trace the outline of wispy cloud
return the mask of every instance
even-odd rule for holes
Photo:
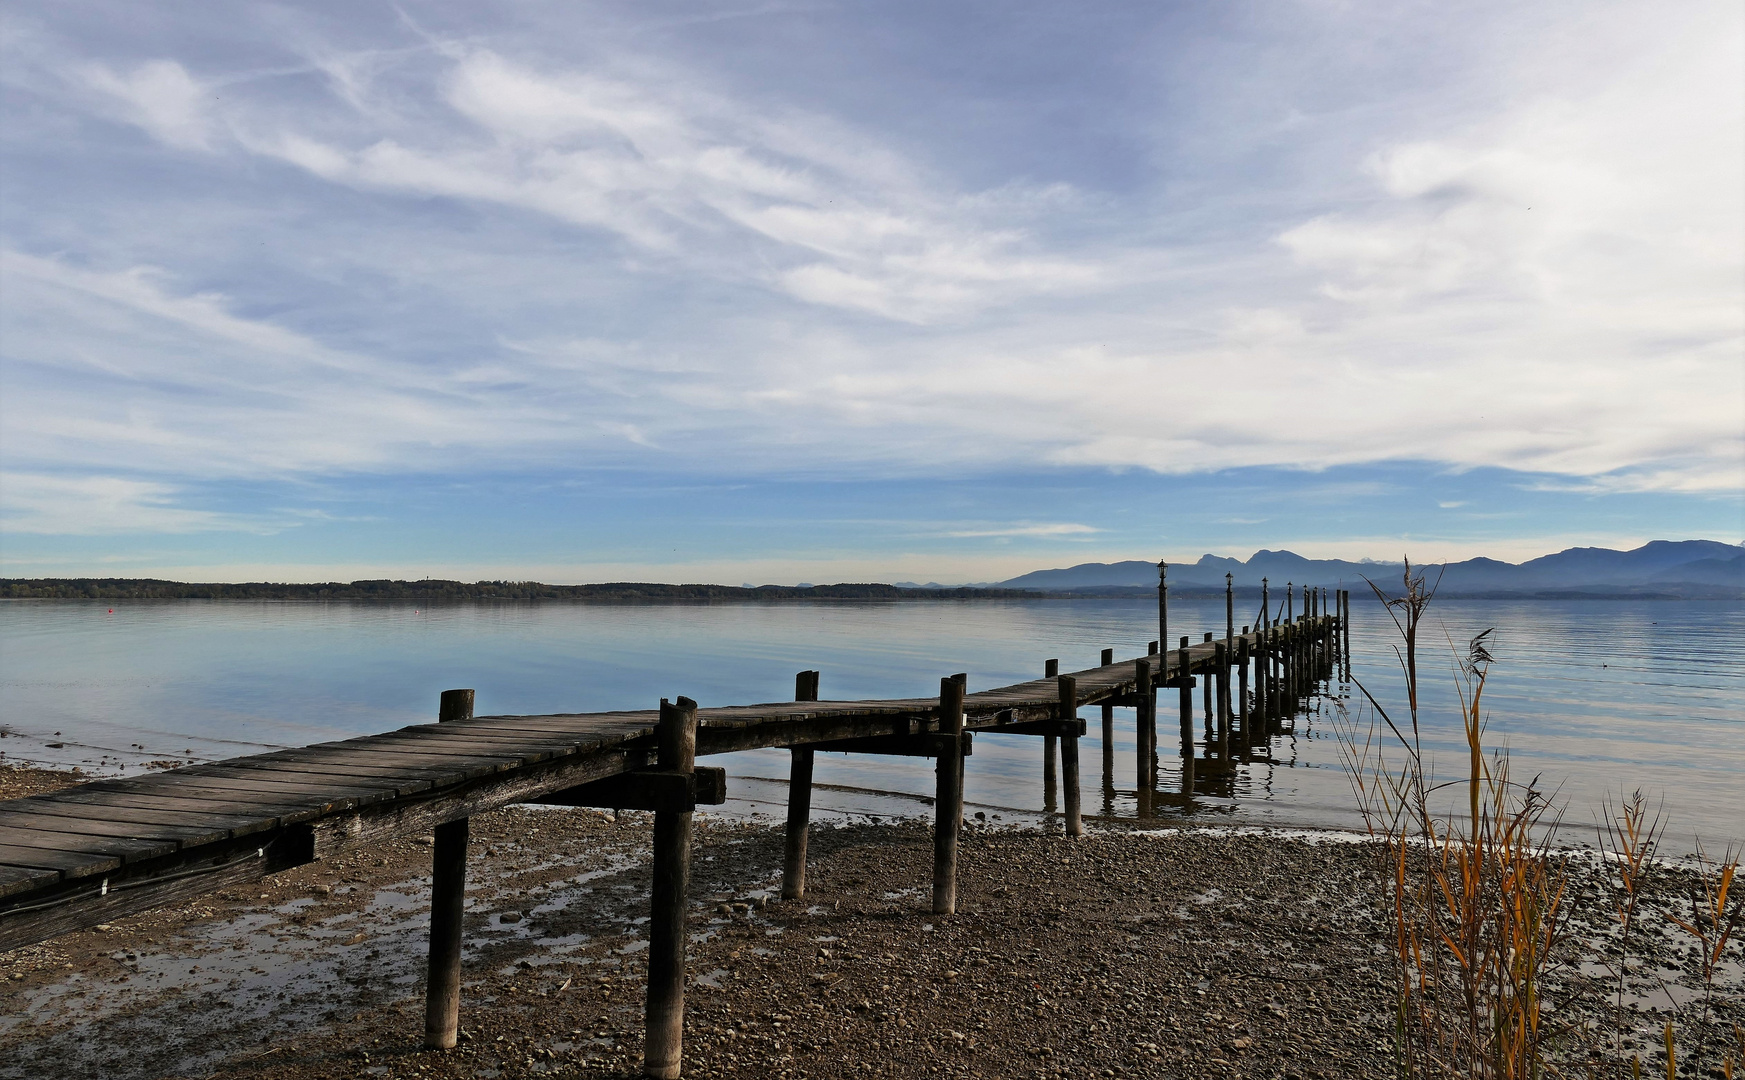
[[[1316,472],[1397,460],[1530,471],[1547,494],[1671,494],[1725,502],[1745,491],[1745,316],[1737,286],[1745,265],[1745,108],[1736,92],[1744,17],[1723,1],[1659,10],[1601,2],[1563,19],[1499,3],[1452,15],[1358,3],[1275,11],[1264,35],[1209,8],[1162,18],[1136,7],[1109,24],[1053,16],[1047,47],[1001,23],[977,56],[932,51],[952,28],[872,9],[749,8],[730,19],[663,17],[604,0],[584,14],[433,4],[330,21],[253,7],[218,25],[176,13],[125,39],[90,32],[120,8],[77,2],[15,20],[4,39],[10,205],[0,230],[0,452],[13,472],[97,483],[134,476],[130,519],[167,532],[200,521],[194,481],[455,475],[519,468],[585,473],[634,465],[686,476],[905,478],[1095,468],[1177,475],[1277,465],[1314,496],[1378,503],[1373,484],[1345,491]],[[1092,527],[1042,521],[1018,498],[1006,507],[928,511],[955,540],[1082,542]]]
[[[1043,524],[1017,524],[999,527],[952,529],[941,534],[953,538],[1053,538],[1086,537],[1099,533],[1100,529],[1088,525],[1072,523],[1047,523]]]

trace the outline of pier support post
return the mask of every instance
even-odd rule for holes
[[[1101,708],[1101,745],[1102,787],[1104,798],[1104,815],[1112,814],[1114,791],[1114,706],[1105,703]]]
[[[1225,642],[1217,642],[1214,653],[1214,669],[1216,680],[1216,696],[1218,715],[1218,753],[1221,758],[1229,758],[1229,738],[1231,722],[1230,695],[1230,655]]]
[[[1193,791],[1195,766],[1193,702],[1191,670],[1187,637],[1182,637],[1178,665],[1180,685],[1180,731],[1182,766],[1182,792],[1184,796],[1191,796]]]
[[[932,911],[935,915],[955,914],[957,849],[962,815],[962,743],[964,684],[954,677],[941,679],[940,694],[939,751],[936,762],[935,839],[933,893]]]
[[[781,896],[784,900],[802,899],[804,895],[806,862],[809,834],[810,805],[815,754],[813,748],[801,746],[791,749],[790,777]],[[795,701],[818,701],[820,671],[803,671],[796,674]]]
[[[1167,644],[1170,639],[1168,628],[1167,607],[1167,563],[1160,560],[1157,565],[1159,574],[1158,595],[1158,620],[1159,630],[1158,649],[1167,651]],[[1166,676],[1166,663],[1159,673],[1160,677]]]
[[[1254,743],[1253,739],[1251,705],[1249,699],[1249,678],[1250,644],[1248,638],[1249,628],[1244,625],[1237,651],[1237,666],[1238,684],[1237,691],[1238,725],[1244,751]]]
[[[1081,809],[1081,791],[1079,761],[1079,738],[1077,732],[1077,702],[1076,681],[1072,676],[1057,676],[1061,714],[1061,745],[1062,781],[1065,796],[1066,836],[1075,838],[1084,836]]]
[[[693,811],[659,810],[655,812],[645,1031],[644,1075],[655,1080],[676,1080],[681,1075],[689,866]],[[697,739],[697,705],[690,698],[679,697],[675,705],[662,698],[657,734],[659,768],[686,772],[693,770]]]
[[[1153,811],[1153,794],[1156,784],[1155,764],[1156,760],[1156,703],[1152,680],[1152,669],[1149,659],[1135,660],[1136,738],[1136,793],[1139,817],[1150,817]]]
[[[424,1047],[428,1049],[452,1049],[457,1043],[460,994],[460,968],[469,819],[461,818],[434,828],[431,917],[428,948]],[[438,722],[471,719],[474,711],[474,689],[455,689],[441,692]]]
[[[1045,734],[1043,738],[1043,765],[1044,811],[1045,815],[1052,815],[1057,812],[1059,806],[1057,792],[1057,736],[1053,734]],[[1050,659],[1045,662],[1045,678],[1057,678],[1059,671],[1059,659]]]

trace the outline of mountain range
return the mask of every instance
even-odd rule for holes
[[[1573,548],[1517,564],[1482,557],[1423,568],[1443,596],[1604,595],[1684,596],[1745,599],[1745,546],[1705,540],[1656,541],[1628,551],[1589,547]],[[1264,576],[1275,589],[1288,583],[1363,589],[1366,578],[1386,588],[1397,585],[1404,563],[1309,559],[1288,551],[1260,550],[1246,560],[1205,554],[1195,563],[1171,563],[1167,570],[1169,587],[1186,591],[1223,590],[1227,573],[1240,589],[1258,588]],[[1157,564],[1135,560],[1034,571],[997,584],[1003,588],[1082,593],[1113,594],[1157,587]]]

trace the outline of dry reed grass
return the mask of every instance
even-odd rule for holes
[[[1492,1080],[1526,1080],[1565,1075],[1557,1062],[1577,1060],[1570,1051],[1589,1039],[1587,1030],[1568,1023],[1547,1021],[1547,976],[1564,958],[1570,924],[1569,853],[1555,842],[1564,822],[1536,778],[1522,784],[1511,777],[1507,753],[1486,751],[1483,697],[1492,662],[1490,629],[1473,637],[1456,656],[1465,745],[1464,776],[1438,782],[1420,728],[1419,634],[1436,589],[1406,563],[1402,594],[1391,596],[1369,583],[1395,621],[1408,716],[1398,720],[1355,678],[1368,708],[1366,726],[1346,712],[1338,726],[1341,752],[1358,807],[1381,856],[1396,981],[1394,1048],[1398,1075],[1482,1077]],[[1605,812],[1600,841],[1621,897],[1616,906],[1622,952],[1615,969],[1617,1028],[1622,1029],[1631,933],[1637,928],[1663,822],[1639,791]],[[1732,849],[1716,862],[1699,856],[1700,895],[1693,896],[1691,918],[1667,917],[1699,945],[1705,989],[1702,1029],[1706,1031],[1716,972],[1745,914],[1733,884],[1740,858]],[[1642,1063],[1616,1037],[1607,1052],[1581,1066],[1587,1075],[1641,1076]],[[1663,1030],[1665,1076],[1676,1080],[1679,1064],[1676,1027],[1669,1020]],[[1745,1033],[1734,1032],[1740,1046],[1724,1054],[1718,1069],[1731,1080],[1736,1060],[1745,1060]],[[1706,1055],[1699,1035],[1686,1072]]]

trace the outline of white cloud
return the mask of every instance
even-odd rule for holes
[[[188,509],[178,505],[184,496],[172,485],[113,476],[89,475],[54,475],[0,472],[0,529],[14,534],[85,535],[124,533],[181,534],[218,531],[271,532],[285,527],[236,515]]]
[[[6,382],[0,440],[11,468],[200,478],[613,464],[629,453],[674,469],[913,476],[1007,466],[1088,465],[1186,472],[1259,464],[1304,468],[1403,459],[1557,472],[1593,493],[1654,490],[1725,496],[1745,489],[1745,332],[1740,17],[1735,4],[1700,3],[1659,10],[1607,4],[1521,31],[1495,8],[1461,41],[1471,70],[1386,112],[1394,86],[1375,85],[1318,114],[1305,96],[1342,75],[1311,49],[1298,82],[1278,58],[1208,76],[1207,102],[1237,85],[1279,118],[1223,131],[1237,164],[1193,157],[1221,115],[1171,114],[1134,70],[1096,102],[1109,141],[1080,142],[1035,119],[1032,86],[957,87],[989,121],[1044,151],[1003,161],[959,151],[923,121],[790,83],[660,54],[659,38],[621,37],[574,56],[479,17],[444,39],[358,48],[318,41],[282,68],[218,71],[240,61],[153,39],[148,56],[48,63],[79,87],[70,105],[65,77],[7,76],[48,104],[135,124],[171,148],[165,192],[146,190],[149,169],[127,174],[130,203],[20,219],[3,264]],[[1345,47],[1375,11],[1358,3],[1304,14]],[[963,535],[1075,539],[1074,526],[1019,521]],[[1073,156],[1089,145],[1114,161],[1103,177]],[[23,156],[54,163],[57,144],[47,137]],[[881,88],[926,106],[895,74]],[[1261,153],[1302,138],[1301,158]],[[59,206],[46,181],[23,198]],[[166,214],[193,190],[199,211]]]
[[[953,538],[1056,538],[1087,536],[1103,531],[1095,527],[1076,523],[1044,523],[1040,524],[1017,524],[999,527],[967,528],[947,531],[943,535]]]
[[[214,127],[207,103],[211,91],[195,80],[179,62],[160,59],[141,64],[125,74],[118,74],[102,64],[88,64],[79,73],[87,86],[110,100],[126,119],[137,124],[158,139],[176,148],[204,150],[210,147]]]

